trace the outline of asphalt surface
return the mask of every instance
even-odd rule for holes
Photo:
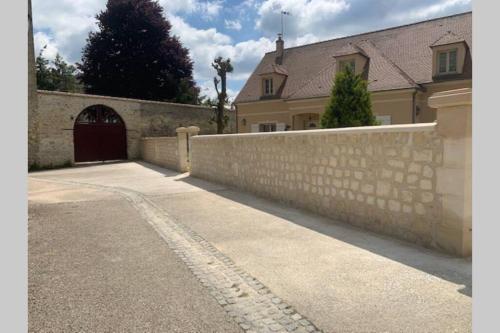
[[[118,196],[91,190],[40,182],[30,180],[29,227],[29,332],[243,332],[226,313],[151,227],[145,223],[127,201]]]
[[[387,237],[374,234],[303,211],[295,209],[216,184],[204,181],[145,163],[126,163],[34,173],[30,175],[30,200],[49,204],[68,200],[73,205],[80,200],[95,198],[104,203],[109,215],[104,221],[113,220],[129,207],[118,208],[115,198],[101,191],[80,188],[62,189],[55,185],[45,185],[46,192],[40,189],[41,184],[34,179],[62,180],[129,189],[142,193],[165,211],[175,220],[189,227],[234,261],[240,267],[263,283],[282,299],[291,304],[325,332],[471,332],[472,312],[471,261],[438,253]],[[47,212],[47,220],[64,219],[61,212]],[[120,239],[129,239],[135,231],[136,227],[125,230]],[[137,249],[137,261],[148,256]],[[80,215],[91,214],[83,207]],[[127,211],[127,217],[132,219],[133,211]],[[222,328],[217,332],[231,332]]]

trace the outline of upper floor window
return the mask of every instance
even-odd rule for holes
[[[453,49],[451,50],[443,51],[438,53],[438,73],[441,74],[447,74],[456,73],[457,71],[457,49]]]
[[[273,79],[269,78],[270,79],[264,79],[264,95],[272,95],[274,93],[273,86]]]
[[[349,67],[353,73],[354,71],[355,73],[355,60],[353,59],[349,59],[351,60],[344,60],[339,62],[339,71],[344,71]]]

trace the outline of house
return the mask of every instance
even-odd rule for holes
[[[329,98],[335,73],[350,65],[357,74],[361,74],[368,82],[368,88],[371,93],[373,114],[384,124],[396,124],[432,122],[436,119],[436,111],[428,106],[427,98],[435,92],[472,87],[472,13],[469,12],[387,29],[290,48],[284,48],[284,40],[278,35],[275,51],[266,53],[236,98],[237,124],[238,133],[272,131],[314,129],[319,127],[319,120]]]

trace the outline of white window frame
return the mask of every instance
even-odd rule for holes
[[[272,95],[274,94],[273,79],[274,78],[267,78],[263,79],[263,94],[266,95]],[[269,90],[268,87],[268,82],[269,84]]]
[[[351,67],[353,73],[355,73],[356,67],[356,62],[354,58],[350,59],[348,59],[339,61],[339,70],[340,72],[345,71],[346,67],[349,66]]]
[[[450,49],[439,51],[437,53],[437,71],[438,75],[454,74],[458,73],[458,48],[452,48],[454,49]],[[455,52],[455,69],[454,71],[450,71],[450,53],[453,53],[451,52]],[[446,54],[445,67],[445,71],[441,71],[441,56],[442,54]]]

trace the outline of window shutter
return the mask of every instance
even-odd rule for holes
[[[251,127],[251,131],[252,133],[257,132],[259,132],[259,124],[252,124]]]
[[[286,126],[286,124],[284,123],[277,123],[276,127],[276,131],[284,131]]]

